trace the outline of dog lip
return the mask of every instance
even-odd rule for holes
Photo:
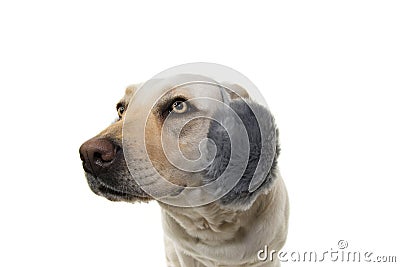
[[[104,191],[111,191],[111,193],[114,193],[118,195],[131,195],[130,193],[120,190],[114,188],[114,187],[107,184],[99,179],[99,177],[94,176],[95,179],[99,186],[99,190],[104,189]]]
[[[122,197],[133,196],[135,195],[130,194],[130,193],[118,190],[115,189],[107,186],[101,185],[97,188],[101,191],[100,192],[104,193],[113,194],[111,195]]]
[[[94,188],[103,196],[107,198],[107,194],[108,195],[119,200],[128,200],[126,201],[137,199],[144,200],[148,200],[152,199],[145,195],[135,194],[135,193],[119,190],[107,184],[100,179],[100,178],[89,173],[86,173],[86,175],[91,177],[91,183]]]
[[[98,188],[99,192],[100,190],[101,195],[111,200],[123,201],[121,200],[130,201],[138,200],[147,201],[152,199],[146,196],[142,196],[122,191],[116,190],[112,188],[106,186],[100,185]]]

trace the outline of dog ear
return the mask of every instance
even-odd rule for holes
[[[259,194],[266,193],[273,183],[278,174],[277,165],[277,160],[280,150],[278,142],[278,133],[273,116],[267,108],[256,103],[248,99],[236,98],[229,103],[230,110],[228,113],[226,109],[219,109],[214,115],[215,120],[210,123],[208,138],[213,140],[217,150],[216,156],[206,171],[207,182],[215,181],[220,177],[225,177],[238,176],[238,173],[242,173],[241,177],[236,183],[233,188],[229,191],[217,201],[222,205],[237,210],[244,210],[249,208],[253,203]],[[248,162],[244,170],[240,170],[236,168],[237,164],[233,164],[228,167],[230,161],[234,162]],[[236,129],[245,127],[247,136]],[[238,115],[238,120],[232,119],[232,110]],[[248,146],[243,146],[244,137],[248,139]],[[246,153],[245,149],[250,150]],[[242,126],[238,125],[240,122]]]
[[[240,98],[249,99],[249,95],[246,89],[241,86],[237,84],[233,84],[225,82],[221,84],[223,84],[226,87],[225,90],[227,94],[228,94],[230,99],[232,100]]]

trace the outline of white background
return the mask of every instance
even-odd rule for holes
[[[109,124],[116,116],[115,105],[127,85],[145,80],[168,67],[188,62],[205,61],[227,65],[247,75],[261,90],[275,116],[281,132],[281,148],[280,167],[288,188],[291,202],[291,213],[289,234],[285,249],[291,251],[323,251],[335,248],[339,239],[349,241],[349,250],[372,251],[380,255],[397,255],[400,235],[399,202],[400,98],[400,4],[396,1],[260,1],[256,3],[229,1],[144,1],[140,3],[128,1],[1,1],[0,6],[1,174],[0,266],[165,266],[159,208],[156,203],[135,205],[110,202],[94,195],[86,184],[78,153],[79,145]],[[292,263],[283,266],[313,266],[318,264]],[[327,262],[322,266],[337,266],[343,264]],[[384,266],[379,263],[362,266]]]

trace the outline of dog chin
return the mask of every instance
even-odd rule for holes
[[[109,200],[114,202],[118,201],[122,201],[131,203],[140,202],[147,202],[152,199],[150,197],[143,194],[135,194],[128,192],[123,191],[116,189],[101,182],[99,179],[88,173],[86,173],[86,176],[90,189],[97,195],[104,197]]]

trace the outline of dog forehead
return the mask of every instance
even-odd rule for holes
[[[184,84],[175,86],[169,85],[140,88],[136,85],[130,86],[126,89],[125,95],[121,101],[127,103],[135,104],[135,106],[143,106],[141,105],[150,106],[157,105],[158,103],[162,103],[164,99],[183,98],[197,104],[199,108],[207,108],[215,102],[209,101],[204,101],[204,99],[210,99],[219,101],[223,101],[221,89],[217,84],[199,83],[192,83],[188,84]]]
[[[200,84],[202,83],[197,84],[193,84],[181,86],[171,90],[172,97],[182,97],[197,105],[198,108],[209,108],[209,106],[215,103],[211,100],[223,101],[222,100],[221,88],[219,86],[212,84]],[[211,101],[207,101],[209,98]]]

